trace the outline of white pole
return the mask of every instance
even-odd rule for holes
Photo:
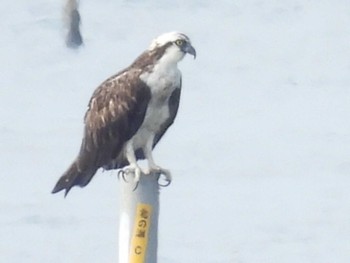
[[[119,235],[119,263],[157,263],[157,237],[159,210],[159,193],[158,174],[152,174],[148,175],[142,174],[139,183],[135,190],[135,185],[132,181],[133,176],[128,176],[124,181],[121,177],[120,184],[120,193],[121,197]],[[131,182],[127,182],[128,178]]]

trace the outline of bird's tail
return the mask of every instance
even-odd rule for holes
[[[78,186],[83,187],[87,185],[89,183],[96,172],[96,169],[89,169],[82,171],[78,168],[77,161],[75,161],[61,177],[56,184],[53,190],[52,189],[52,193],[56,193],[62,190],[65,190],[65,197],[66,197],[68,193],[73,186]]]

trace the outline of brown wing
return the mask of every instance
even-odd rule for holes
[[[88,184],[96,172],[101,167],[108,166],[120,153],[125,142],[129,140],[136,132],[142,124],[151,95],[149,88],[138,78],[142,70],[129,68],[127,71],[124,71],[110,78],[100,85],[95,91],[89,103],[88,109],[85,118],[85,126],[84,135],[78,157],[59,180],[54,188],[53,193],[66,189],[66,195],[74,185],[84,186]]]
[[[160,129],[154,138],[153,147],[153,149],[163,136],[167,130],[173,123],[177,114],[179,106],[181,91],[181,81],[179,87],[174,90],[168,102],[170,115],[166,122],[162,125]],[[105,166],[104,167],[106,170],[115,169],[122,167],[128,164],[128,163],[124,156],[120,156],[117,159]],[[139,148],[135,150],[135,153],[137,160],[144,159],[145,159],[145,157],[142,149],[140,148]]]
[[[125,142],[129,140],[134,135],[141,125],[144,118],[149,100],[151,95],[148,87],[139,78],[141,71],[131,69],[120,74],[116,77],[112,77],[105,82],[95,91],[89,104],[89,108],[85,116],[85,132],[79,156],[81,166],[87,166],[93,163],[97,167],[101,167],[107,164],[118,156]]]

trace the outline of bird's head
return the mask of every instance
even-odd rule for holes
[[[160,35],[152,41],[151,45],[149,50],[163,50],[162,59],[166,59],[167,61],[176,63],[181,60],[187,53],[192,55],[196,58],[196,51],[192,45],[190,39],[185,34],[178,32],[171,32]]]

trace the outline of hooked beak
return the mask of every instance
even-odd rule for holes
[[[183,48],[183,52],[190,54],[194,56],[194,60],[196,57],[196,51],[193,46],[189,43],[187,43]]]

